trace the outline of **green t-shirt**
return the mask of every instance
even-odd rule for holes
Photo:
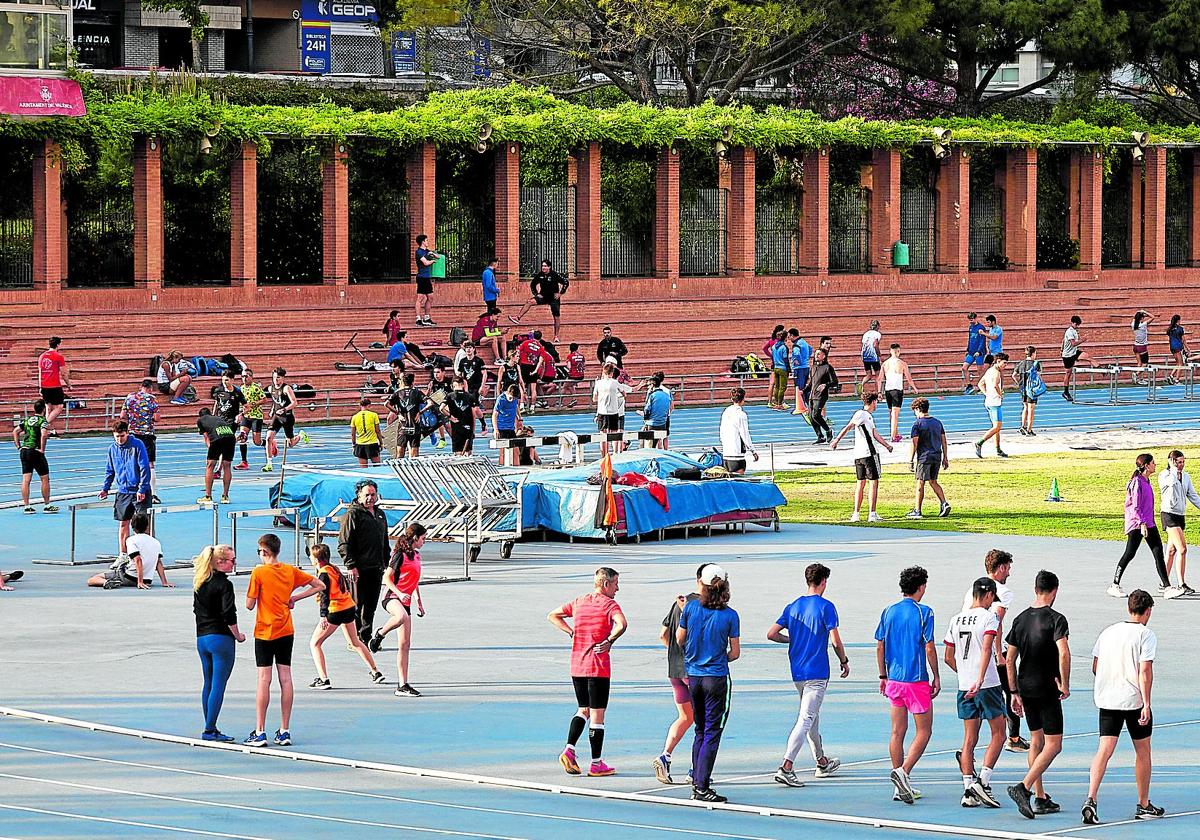
[[[21,423],[20,447],[24,449],[37,449],[41,447],[42,430],[48,426],[46,418],[40,415],[32,415],[25,418]]]

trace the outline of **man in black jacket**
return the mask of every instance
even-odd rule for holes
[[[356,501],[349,506],[340,523],[338,551],[351,577],[356,583],[356,615],[360,638],[367,642],[372,637],[374,615],[379,602],[383,573],[390,558],[388,525],[384,512],[377,507],[379,494],[377,484],[370,480],[361,480],[356,486]]]
[[[602,338],[597,347],[597,358],[602,365],[606,363],[609,356],[613,358],[618,369],[622,369],[624,356],[628,353],[628,349],[622,340],[612,334],[612,328],[606,324],[602,329]]]
[[[539,304],[548,306],[552,315],[554,330],[554,342],[559,342],[560,335],[561,296],[566,293],[569,286],[569,280],[554,270],[550,260],[543,260],[539,271],[535,273],[530,283],[531,299],[527,301],[517,316],[510,316],[508,320],[518,325],[530,308]]]

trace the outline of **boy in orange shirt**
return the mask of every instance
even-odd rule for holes
[[[291,662],[294,634],[291,611],[295,603],[325,590],[324,584],[297,567],[278,562],[281,540],[274,534],[264,534],[258,541],[258,552],[262,563],[253,569],[247,593],[246,609],[256,611],[254,635],[258,675],[256,695],[256,729],[242,742],[249,746],[266,746],[265,720],[270,697],[273,665],[278,673],[281,698],[281,727],[274,733],[274,745],[287,747],[292,744],[289,728],[294,693],[291,670]],[[307,587],[297,595],[293,594],[299,587]]]
[[[339,626],[344,630],[349,647],[356,651],[368,667],[372,681],[378,685],[386,682],[366,644],[359,638],[355,615],[355,600],[352,594],[350,581],[342,571],[330,562],[330,550],[326,544],[315,544],[310,553],[317,571],[317,579],[325,587],[319,598],[321,618],[310,639],[310,649],[318,675],[308,686],[314,690],[327,690],[332,688],[322,647],[325,641],[336,632]]]

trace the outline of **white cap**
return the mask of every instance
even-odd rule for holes
[[[708,585],[712,585],[718,580],[728,580],[728,574],[719,566],[715,564],[706,564],[701,570],[698,577],[701,583]]]
[[[618,364],[617,360],[615,356],[610,355],[605,358],[605,364],[611,364],[615,365]]]

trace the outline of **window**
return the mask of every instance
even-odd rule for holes
[[[19,2],[0,1],[0,69],[18,72],[66,71],[70,44],[70,0],[23,0]]]
[[[1002,67],[999,72],[997,77],[999,82],[1003,84],[1016,84],[1019,80],[1019,68],[1015,66],[1010,66],[1006,67]]]

